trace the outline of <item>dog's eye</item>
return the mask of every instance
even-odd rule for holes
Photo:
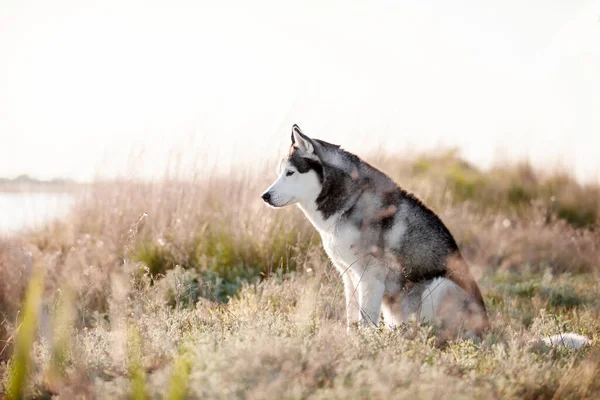
[[[290,176],[294,174],[296,172],[294,171],[287,171],[286,174],[286,176]]]

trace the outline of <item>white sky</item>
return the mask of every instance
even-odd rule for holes
[[[336,143],[361,154],[377,146],[411,152],[442,144],[459,146],[467,158],[485,167],[496,160],[527,156],[539,166],[559,161],[572,167],[579,177],[598,179],[600,147],[600,0],[484,0],[344,1],[127,1],[33,1],[1,0],[0,5],[0,177],[26,173],[44,178],[64,176],[82,180],[97,176],[135,173],[150,177],[165,170],[168,150],[177,149],[202,164],[215,161],[225,165],[276,153],[288,144],[291,123],[298,123],[307,134]],[[126,158],[143,144],[148,161],[125,169]]]

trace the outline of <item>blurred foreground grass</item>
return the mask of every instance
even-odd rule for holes
[[[191,183],[167,179],[160,182],[99,182],[91,186],[67,218],[39,229],[0,239],[0,393],[29,397],[90,398],[430,398],[438,395],[472,398],[597,398],[600,394],[600,267],[600,187],[580,185],[564,173],[543,174],[524,164],[480,171],[450,152],[399,161],[391,156],[368,160],[425,200],[440,215],[455,236],[481,286],[494,328],[481,343],[457,342],[444,349],[436,348],[430,326],[412,327],[391,332],[381,329],[350,338],[345,335],[342,284],[320,246],[320,239],[298,209],[273,210],[266,208],[258,197],[274,178],[271,173],[251,172],[223,178],[208,176]],[[531,339],[571,330],[595,338],[593,347],[583,350],[549,349],[528,343]],[[26,289],[36,268],[44,271],[43,294]],[[32,302],[37,297],[43,298],[38,312]],[[39,335],[29,333],[38,324]]]

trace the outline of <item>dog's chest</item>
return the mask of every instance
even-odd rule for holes
[[[361,235],[359,230],[350,226],[340,226],[330,232],[320,231],[324,248],[328,255],[337,267],[349,267],[355,264],[361,264],[358,262],[361,257],[358,250]]]

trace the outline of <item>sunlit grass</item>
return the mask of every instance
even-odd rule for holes
[[[258,197],[271,181],[272,173],[216,178],[211,175],[193,182],[166,180],[158,182],[103,182],[88,186],[88,196],[77,203],[67,219],[0,241],[0,348],[7,348],[0,358],[0,392],[16,398],[42,396],[113,398],[426,398],[441,396],[452,398],[597,398],[600,393],[600,243],[598,186],[581,186],[564,174],[541,174],[528,165],[504,166],[485,171],[470,166],[452,152],[399,161],[391,156],[370,160],[432,206],[450,228],[481,286],[493,327],[481,343],[456,342],[445,348],[437,347],[431,326],[410,326],[391,332],[383,328],[346,337],[343,284],[321,248],[319,237],[298,209],[271,210]],[[592,347],[578,351],[532,346],[533,339],[570,330],[593,338]],[[29,278],[30,265],[45,265],[44,285],[37,274]],[[43,319],[34,306],[42,299]],[[36,335],[40,318],[46,327]]]
[[[23,315],[16,337],[16,344],[14,354],[10,362],[7,383],[7,399],[19,399],[23,398],[31,365],[31,353],[36,334],[38,327],[39,316],[44,284],[44,270],[38,267],[34,272],[29,282],[22,311]]]
[[[176,357],[173,362],[173,368],[171,373],[167,399],[172,400],[181,400],[186,398],[192,365],[190,358],[184,351],[183,353]]]
[[[142,349],[141,338],[136,326],[132,324],[128,328],[128,339],[127,344],[129,369],[129,373],[131,381],[131,399],[138,400],[144,400],[148,398],[146,387],[146,376],[142,361]]]

